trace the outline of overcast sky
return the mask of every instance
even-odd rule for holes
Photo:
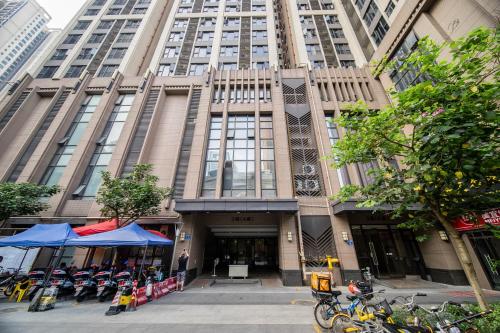
[[[52,18],[48,25],[49,28],[59,28],[61,29],[65,27],[73,17],[80,7],[84,4],[85,0],[36,0],[49,14]]]

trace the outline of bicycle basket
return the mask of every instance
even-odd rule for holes
[[[393,313],[393,311],[390,305],[385,298],[384,300],[374,305],[375,309],[382,312],[388,316],[392,315]]]

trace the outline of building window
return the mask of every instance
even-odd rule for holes
[[[202,188],[201,197],[215,197],[218,164],[220,157],[220,140],[222,133],[222,116],[212,116],[210,124],[209,136],[208,137],[207,152],[205,160],[205,167]]]
[[[255,12],[261,12],[266,11],[266,7],[265,4],[261,4],[263,5],[252,5],[252,11]]]
[[[211,27],[215,26],[216,22],[216,19],[214,18],[204,18],[201,23],[201,26],[204,27]]]
[[[59,68],[58,66],[44,66],[41,70],[37,77],[38,78],[51,78]]]
[[[300,16],[300,21],[302,25],[310,25],[314,24],[314,22],[312,18],[312,16]]]
[[[103,65],[100,71],[99,72],[98,77],[111,77],[116,69],[118,68],[118,65]]]
[[[82,35],[80,34],[69,34],[65,39],[62,44],[76,44],[78,42]]]
[[[370,26],[373,21],[373,20],[378,13],[379,11],[376,3],[372,0],[368,6],[367,10],[363,18],[367,25],[368,26]]]
[[[427,80],[427,77],[420,75],[418,69],[411,67],[407,67],[404,71],[400,70],[401,62],[397,61],[396,65],[390,74],[390,76],[394,84],[397,91],[402,91],[409,87],[409,86],[423,82]],[[414,51],[418,44],[418,39],[416,35],[411,31],[396,52],[394,56],[391,60],[398,59],[403,59],[410,55]]]
[[[107,13],[107,15],[119,15],[121,11],[121,8],[110,8]]]
[[[233,5],[226,5],[225,10],[225,12],[239,12],[239,6]],[[208,8],[210,8],[209,6]]]
[[[350,67],[356,67],[356,65],[354,60],[340,60],[340,63],[341,67],[349,68]]]
[[[267,102],[271,101],[271,86],[269,85],[260,85],[259,88],[259,101],[263,102]]]
[[[380,44],[388,30],[389,30],[389,26],[383,17],[381,17],[372,34],[372,36],[377,46]]]
[[[197,40],[200,41],[212,41],[214,37],[214,32],[212,31],[200,31],[199,33],[198,31],[198,36]]]
[[[223,182],[223,196],[228,197],[255,197],[255,116],[232,116],[228,117],[226,140],[226,148],[224,161]]]
[[[96,148],[79,186],[73,195],[83,199],[91,199],[95,197],[102,181],[102,171],[106,170],[116,146],[132,104],[134,97],[133,93],[125,95],[120,95],[117,100],[101,137],[98,141]]]
[[[124,56],[127,50],[127,48],[112,48],[109,53],[108,55],[108,59],[120,59],[124,58]]]
[[[337,15],[325,15],[325,19],[327,24],[338,24],[340,23],[338,19]]]
[[[158,69],[157,74],[157,76],[169,76],[173,74],[174,70],[174,64],[161,64]]]
[[[191,7],[179,7],[177,12],[180,13],[191,13],[192,9]]]
[[[98,26],[97,29],[107,29],[111,28],[111,27],[113,23],[113,21],[108,20],[106,21],[101,21]]]
[[[173,42],[182,41],[184,37],[184,32],[171,32],[168,40],[169,42]]]
[[[92,59],[96,52],[97,52],[97,48],[83,48],[77,58],[78,59]]]
[[[225,40],[238,40],[239,38],[239,31],[223,31],[222,35],[222,39]]]
[[[320,45],[318,44],[306,44],[306,50],[309,56],[318,55],[322,54]]]
[[[304,36],[304,38],[315,38],[317,36],[316,29],[314,28],[308,28],[307,30],[306,28],[304,32],[303,30]]]
[[[207,70],[208,66],[208,64],[191,64],[189,68],[189,75],[193,75],[197,76],[201,75]]]
[[[64,171],[70,160],[72,155],[85,131],[90,120],[100,100],[101,96],[99,95],[90,95],[85,99],[68,130],[64,138],[59,141],[59,146],[46,171],[40,183],[46,185],[57,185]]]
[[[253,46],[252,49],[252,54],[255,56],[264,56],[268,54],[268,48],[267,46],[263,46],[259,45],[257,46]]]
[[[252,32],[252,38],[255,39],[267,39],[267,31],[263,30],[255,30],[253,31]]]
[[[330,143],[333,146],[339,139],[340,138],[338,130],[336,125],[334,122],[334,118],[331,116],[325,116],[326,121],[326,125],[328,132]],[[346,167],[342,167],[342,168],[336,170],[337,172],[337,176],[339,181],[340,187],[350,184],[350,180],[348,172]]]
[[[116,43],[130,43],[132,40],[135,34],[133,33],[120,33],[116,41]]]
[[[272,116],[260,116],[260,137],[261,183],[261,194],[263,198],[276,197],[277,193],[275,166],[273,131],[273,127]]]
[[[88,42],[89,44],[100,43],[104,40],[105,34],[92,34],[89,39]]]
[[[84,16],[93,16],[97,15],[100,10],[98,9],[87,9],[87,10],[84,14]]]
[[[240,18],[236,18],[230,17],[232,18],[226,18],[224,21],[224,26],[227,27],[238,27],[240,24]]]
[[[132,14],[145,14],[147,12],[147,8],[135,8],[132,10]]]
[[[325,62],[322,60],[315,60],[311,61],[311,66],[316,69],[324,68],[325,66]]]
[[[74,30],[83,30],[87,29],[90,25],[91,22],[89,21],[78,21],[74,28]]]
[[[211,47],[195,47],[193,51],[193,57],[209,57],[211,54]]]
[[[70,66],[65,76],[65,78],[75,78],[80,76],[84,70],[86,66],[77,65],[79,66],[74,65],[72,66]]]
[[[219,69],[222,70],[237,70],[238,68],[237,63],[233,62],[223,62],[219,63]]]
[[[207,13],[210,12],[217,12],[218,10],[218,6],[206,6],[203,8],[203,12]],[[227,8],[226,6],[226,11],[228,11]]]
[[[164,51],[163,59],[164,58],[172,58],[178,56],[178,55],[180,51],[180,47],[166,47]]]
[[[187,19],[176,19],[174,22],[173,27],[178,28],[182,28],[187,27],[188,21]]]
[[[252,20],[252,24],[255,25],[264,25],[268,24],[266,22],[266,18],[264,17],[254,17]]]
[[[395,4],[393,0],[389,0],[389,1],[384,11],[388,18],[389,17],[390,17],[393,12],[395,8]]]
[[[252,64],[252,68],[255,69],[268,69],[269,67],[269,62],[267,61],[259,61],[257,62],[253,62]]]
[[[238,47],[236,46],[222,46],[220,50],[220,56],[226,56],[228,57],[233,56],[237,56],[238,54]]]
[[[348,44],[344,43],[336,43],[335,45],[335,49],[338,54],[351,54],[351,52]]]
[[[127,22],[125,26],[125,28],[138,28],[140,26],[141,22],[141,20],[127,20]]]
[[[67,49],[56,49],[56,50],[51,58],[51,60],[64,60],[67,56]]]
[[[334,29],[329,29],[331,34],[332,38],[345,38],[345,36],[342,29],[341,28],[338,28]]]

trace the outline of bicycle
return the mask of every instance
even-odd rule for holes
[[[328,329],[332,328],[332,318],[339,313],[344,313],[351,317],[355,315],[361,319],[368,320],[369,317],[373,319],[374,318],[370,313],[369,307],[373,305],[367,304],[367,299],[374,294],[382,293],[386,290],[381,290],[374,292],[361,294],[356,296],[347,295],[346,298],[351,302],[347,307],[343,307],[338,298],[342,293],[341,291],[335,290],[325,298],[321,298],[315,306],[314,311],[315,318],[318,325],[324,329]]]
[[[12,293],[15,288],[16,285],[19,280],[18,276],[20,272],[19,271],[19,270],[14,268],[10,268],[4,269],[1,265],[0,267],[0,276],[2,276],[2,280],[0,280],[0,288],[3,289],[3,292],[6,297],[9,297]]]

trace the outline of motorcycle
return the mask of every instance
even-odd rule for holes
[[[76,290],[74,295],[78,303],[83,301],[86,298],[97,295],[97,283],[95,279],[94,279],[89,271],[83,270],[74,274],[73,277],[75,280],[75,290]]]
[[[28,276],[30,283],[30,288],[28,292],[30,302],[33,298],[34,298],[38,290],[43,287],[43,283],[45,276],[45,272],[41,270],[39,270],[29,271]],[[50,283],[47,283],[46,287],[50,287]]]
[[[123,290],[129,288],[131,288],[133,284],[131,273],[127,271],[123,271],[115,275],[115,278],[117,282],[118,288],[118,289]]]
[[[62,297],[72,295],[75,293],[74,282],[73,284],[72,277],[64,270],[57,269],[52,272],[51,281],[51,287],[57,287],[58,291],[57,295]]]
[[[97,296],[99,302],[103,302],[107,299],[114,296],[118,289],[116,280],[112,276],[112,271],[101,271],[94,275],[94,278],[97,282],[97,292],[96,296]]]

